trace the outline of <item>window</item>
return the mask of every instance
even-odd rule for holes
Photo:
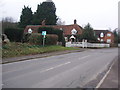
[[[107,39],[107,43],[111,43],[111,39]]]
[[[33,32],[31,28],[29,28],[28,31],[28,33],[32,33]]]
[[[112,35],[109,33],[106,35],[109,37]]]
[[[73,29],[71,32],[72,36],[73,35],[77,34],[77,30]]]
[[[104,37],[104,34],[103,31],[100,35],[100,37]]]
[[[96,38],[99,40],[100,40],[100,38]]]
[[[68,41],[68,37],[65,37],[65,41],[67,42]]]
[[[103,42],[103,39],[101,39],[101,42]]]
[[[61,27],[60,30],[63,30]]]

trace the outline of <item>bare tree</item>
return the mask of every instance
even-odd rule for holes
[[[7,28],[17,27],[17,23],[15,21],[12,17],[4,17],[6,18],[2,18],[2,33],[4,33],[4,29]]]
[[[58,18],[57,25],[65,25],[65,21],[61,21],[63,20],[60,18]]]

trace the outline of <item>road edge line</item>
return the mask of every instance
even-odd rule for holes
[[[109,69],[104,76],[100,81],[95,88],[99,88],[102,84],[108,75],[112,68],[115,62],[115,60],[110,67]]]

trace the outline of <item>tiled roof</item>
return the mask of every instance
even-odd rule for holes
[[[32,29],[34,33],[37,33],[38,28],[43,27],[52,27],[56,29],[62,29],[65,35],[70,35],[71,33],[72,28],[73,29],[76,29],[78,32],[78,34],[82,34],[82,29],[83,31],[82,27],[77,24],[74,24],[70,25],[43,25],[45,26],[41,25],[30,25],[26,26],[25,30],[23,31],[26,32],[27,32],[30,27]]]
[[[94,30],[95,34],[100,37],[100,35],[102,32],[105,36],[108,32],[112,32],[108,30]]]

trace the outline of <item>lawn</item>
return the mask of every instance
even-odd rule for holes
[[[58,46],[59,45],[45,46],[45,47],[37,45],[32,45],[25,43],[17,43],[13,42],[2,46],[2,58],[17,57],[17,56],[30,55],[40,54],[45,53],[58,51],[73,50],[77,50],[77,48],[66,47]]]

